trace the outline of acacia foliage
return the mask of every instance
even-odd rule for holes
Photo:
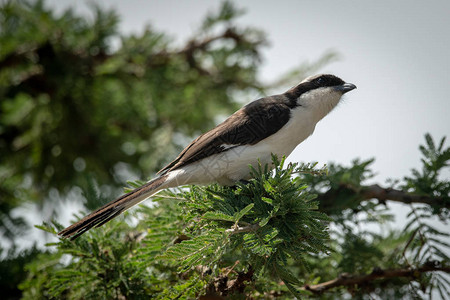
[[[136,297],[145,295],[163,299],[177,296],[194,297],[204,294],[208,284],[213,284],[215,279],[223,275],[224,269],[253,274],[255,278],[266,278],[275,282],[282,281],[284,286],[276,289],[289,290],[299,297],[301,280],[288,266],[294,261],[300,264],[302,268],[309,269],[307,260],[309,255],[329,252],[327,225],[331,219],[317,210],[319,202],[314,201],[315,196],[305,190],[307,186],[295,174],[312,168],[289,163],[284,169],[284,159],[280,162],[273,157],[274,171],[260,165],[257,170],[252,169],[253,178],[247,183],[239,183],[233,187],[223,187],[216,185],[205,187],[194,187],[189,190],[155,196],[156,205],[141,207],[138,212],[138,219],[143,220],[134,230],[136,235],[132,236],[124,230],[123,222],[114,222],[112,226],[73,241],[65,240],[48,245],[57,247],[58,251],[48,256],[71,255],[65,266],[56,258],[43,274],[34,273],[23,287],[30,299],[43,295],[55,298],[65,297],[69,299],[88,298]],[[265,285],[254,281],[251,274],[247,283],[229,289],[222,294],[240,296],[246,291],[252,294],[257,291],[262,294],[269,291]],[[54,234],[62,227],[54,223],[55,227],[47,225],[39,227]],[[36,283],[45,282],[38,292]],[[233,281],[233,275],[225,281]]]
[[[293,296],[327,299],[345,299],[351,295],[355,299],[378,297],[385,299],[423,299],[438,294],[444,299],[449,296],[449,283],[445,273],[450,273],[448,232],[436,227],[436,216],[447,217],[449,196],[441,193],[448,188],[449,181],[435,175],[432,185],[439,188],[433,194],[440,192],[441,209],[424,204],[409,204],[409,221],[402,230],[387,226],[395,218],[383,202],[373,199],[358,199],[359,193],[350,194],[345,190],[346,196],[353,199],[353,206],[340,210],[321,209],[319,200],[331,191],[335,195],[341,193],[340,185],[353,185],[362,188],[372,172],[369,168],[371,161],[355,161],[351,168],[330,164],[328,171],[316,168],[316,164],[285,164],[274,158],[274,171],[262,166],[253,171],[253,179],[230,188],[213,185],[167,192],[155,197],[153,206],[140,206],[133,216],[140,220],[135,226],[120,220],[91,231],[74,242],[63,240],[49,245],[57,248],[56,252],[48,253],[28,266],[30,276],[21,286],[27,299],[35,299],[40,296],[69,299],[102,297],[135,299],[150,297],[157,299],[187,299],[215,297],[228,297],[232,299],[289,299]],[[443,139],[437,148],[431,137],[427,135],[427,144],[421,147],[424,157],[424,172],[412,171],[416,175],[442,172],[448,167],[450,148],[444,148]],[[423,182],[423,176],[407,177],[403,181],[410,186]],[[39,227],[54,234],[63,227],[58,224]],[[340,280],[341,284],[331,285],[332,280]],[[371,229],[368,224],[379,226],[378,230]]]

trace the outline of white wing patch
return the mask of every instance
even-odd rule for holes
[[[239,146],[241,145],[227,144],[224,144],[220,145],[221,149],[222,147],[224,151],[225,150]]]

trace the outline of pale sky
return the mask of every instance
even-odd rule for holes
[[[353,158],[367,159],[377,157],[373,169],[378,174],[375,180],[383,185],[386,178],[400,178],[410,174],[410,168],[420,167],[418,145],[424,142],[424,134],[429,131],[436,140],[450,133],[450,1],[446,0],[427,2],[414,0],[378,1],[287,1],[235,0],[238,7],[246,8],[247,13],[239,19],[238,23],[264,29],[271,44],[264,49],[264,63],[260,76],[261,80],[270,82],[288,70],[305,61],[314,61],[329,50],[337,50],[342,58],[324,68],[320,73],[331,73],[357,85],[358,89],[347,94],[343,103],[334,111],[317,125],[315,133],[298,147],[289,157],[290,161],[317,161],[321,164],[332,161],[348,166]],[[107,8],[115,8],[121,18],[120,31],[126,34],[143,32],[146,24],[168,34],[180,43],[189,39],[208,11],[217,11],[220,1],[180,1],[98,0],[93,2]],[[89,14],[85,1],[51,0],[45,2],[60,12],[71,5],[77,12]],[[390,205],[396,212],[398,219],[397,226],[404,224],[404,213],[409,210],[401,205]],[[80,208],[75,206],[57,218],[67,226],[73,212]],[[239,101],[250,101],[262,95],[254,95],[253,99],[235,99]],[[42,216],[35,222],[41,224]],[[450,171],[443,176],[450,177]],[[275,93],[285,92],[281,89]]]

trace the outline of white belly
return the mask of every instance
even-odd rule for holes
[[[209,184],[215,182],[224,185],[231,185],[240,180],[250,178],[250,170],[249,165],[256,167],[259,159],[263,165],[272,163],[271,154],[275,154],[280,158],[283,156],[288,156],[295,148],[299,144],[312,134],[314,130],[316,122],[312,121],[307,114],[300,110],[296,112],[298,115],[290,121],[281,129],[276,133],[253,145],[238,146],[221,153],[213,155],[209,157],[174,171],[171,171],[167,182],[169,187],[188,184]]]

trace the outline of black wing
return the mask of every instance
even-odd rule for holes
[[[290,107],[282,94],[261,99],[254,101],[240,109],[220,124],[211,130],[200,136],[188,145],[179,155],[176,159],[157,173],[164,173],[181,167],[209,156],[220,153],[241,145],[253,145],[275,133],[280,129],[289,121],[290,113]]]

